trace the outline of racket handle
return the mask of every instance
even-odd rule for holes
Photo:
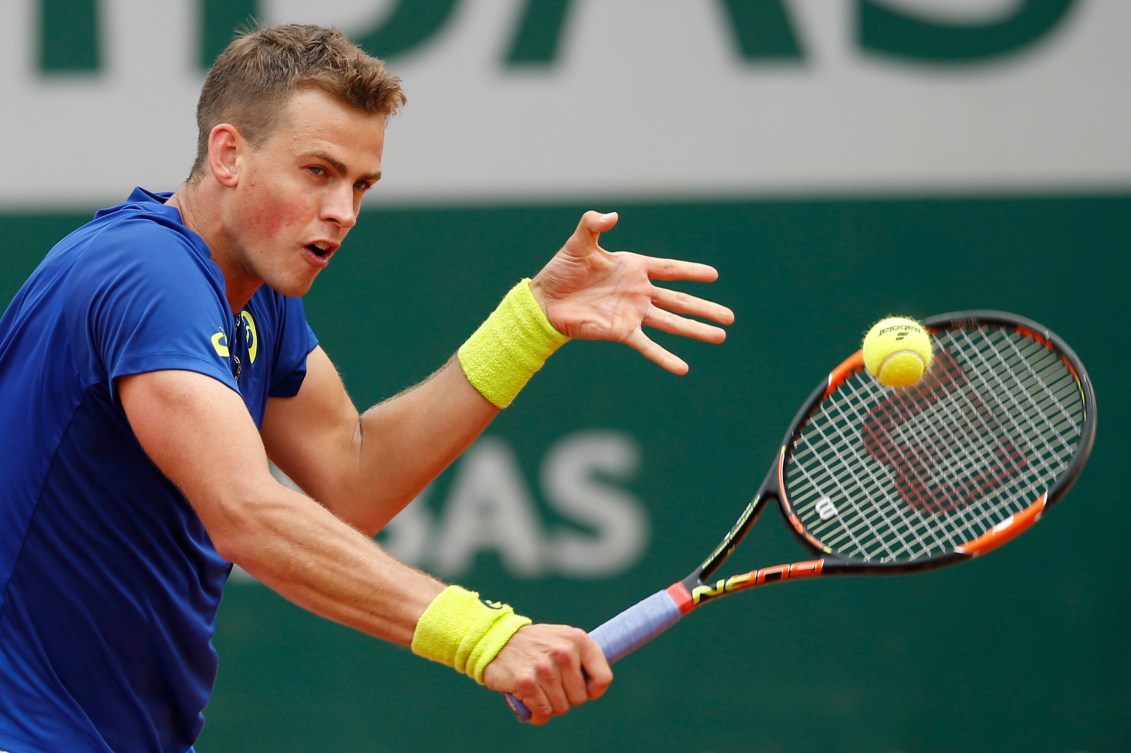
[[[684,614],[666,589],[655,593],[618,614],[589,633],[590,637],[600,646],[610,665],[639,648],[663,632],[680,619]],[[505,698],[512,711],[520,721],[528,721],[532,715],[529,709],[511,693],[504,693]]]
[[[623,611],[590,632],[590,636],[598,643],[610,665],[642,646],[663,632],[681,618],[683,613],[666,589],[657,592]]]

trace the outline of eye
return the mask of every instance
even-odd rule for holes
[[[324,167],[317,165],[311,165],[306,168],[311,174],[319,177],[323,177],[327,175],[327,171]]]

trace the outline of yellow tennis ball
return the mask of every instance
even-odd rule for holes
[[[865,336],[862,347],[865,369],[883,385],[893,387],[905,387],[916,383],[931,364],[932,350],[930,335],[917,321],[903,317],[888,317],[876,323]]]

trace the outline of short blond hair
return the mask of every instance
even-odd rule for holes
[[[278,123],[283,104],[297,89],[318,88],[343,103],[374,114],[394,115],[407,100],[398,77],[392,74],[384,62],[368,54],[337,29],[310,25],[284,24],[252,30],[234,39],[218,57],[206,77],[197,105],[198,143],[190,181],[199,178],[207,161],[209,134],[219,123],[232,123],[252,145],[261,144]]]

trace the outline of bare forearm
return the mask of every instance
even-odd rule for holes
[[[336,511],[361,530],[371,534],[381,528],[459,456],[483,431],[500,411],[481,396],[468,382],[454,357],[426,381],[367,410],[359,419],[358,438],[359,477],[363,488],[357,504]]]
[[[392,558],[375,543],[299,493],[280,487],[271,489],[266,499],[246,507],[249,512],[242,521],[234,521],[222,540],[223,554],[280,595],[309,611],[362,632],[401,645],[409,645],[420,614],[442,588],[441,582]]]
[[[435,478],[481,433],[499,411],[471,387],[454,358],[422,383],[376,405],[359,415],[332,364],[320,349],[308,356],[308,373],[298,397],[271,400],[260,431],[273,460],[310,495],[358,530],[370,535],[377,532]]]
[[[535,296],[527,278],[514,285],[501,302],[441,370],[423,384],[365,413],[359,421],[362,467],[386,470],[387,488],[392,490],[395,509],[400,509],[468,447],[498,413],[511,403],[547,358],[568,339],[553,327]],[[376,519],[366,522],[381,525],[388,520]]]

